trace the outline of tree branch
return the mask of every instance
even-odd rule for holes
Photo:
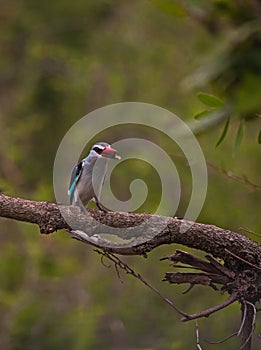
[[[13,198],[0,193],[0,217],[10,218],[21,221],[29,222],[38,225],[41,233],[51,233],[61,229],[65,229],[74,238],[97,247],[102,248],[106,247],[106,251],[113,253],[125,255],[144,255],[160,245],[176,243],[204,251],[224,260],[228,268],[230,264],[238,264],[245,265],[244,261],[236,260],[231,253],[249,262],[254,266],[261,267],[261,248],[259,244],[235,232],[217,227],[213,225],[203,224],[181,220],[175,218],[159,216],[147,214],[139,214],[120,212],[110,212],[106,213],[96,210],[88,210],[86,215],[81,212],[78,207],[72,206],[57,205],[57,203],[39,202],[18,198]],[[112,234],[118,236],[125,241],[123,243],[117,243],[95,236],[101,233]],[[146,224],[145,228],[151,233],[144,232],[144,226],[142,230],[137,226],[145,222]],[[185,231],[180,229],[182,225],[187,225],[188,229]],[[68,222],[73,223],[75,227],[71,228]],[[118,233],[117,228],[125,229]]]

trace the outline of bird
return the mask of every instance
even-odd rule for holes
[[[106,174],[109,159],[121,159],[121,157],[115,149],[111,148],[110,144],[106,142],[96,142],[92,147],[88,156],[75,165],[72,170],[71,175],[70,183],[68,193],[70,200],[70,205],[75,205],[80,207],[84,210],[87,205],[91,200],[95,201],[97,208],[107,213],[107,210],[100,204],[100,196],[102,188]],[[95,166],[97,159],[102,160]]]

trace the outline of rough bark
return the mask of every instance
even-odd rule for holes
[[[147,214],[137,214],[121,212],[110,212],[106,213],[96,210],[87,210],[88,215],[83,214],[78,207],[58,205],[55,203],[33,201],[19,198],[15,198],[0,194],[0,217],[4,217],[36,224],[39,226],[41,233],[48,234],[63,229],[70,230],[69,221],[74,223],[72,236],[87,243],[99,246],[99,239],[92,240],[92,236],[102,233],[118,235],[125,240],[133,239],[132,243],[126,244],[108,242],[107,251],[118,254],[127,255],[142,255],[161,245],[176,243],[204,251],[224,260],[228,264],[235,264],[249,267],[253,265],[261,270],[261,246],[257,243],[235,232],[217,227],[213,225],[196,223],[169,217],[165,217]],[[141,235],[139,225],[144,222],[148,222],[146,227],[150,233],[142,232]],[[187,224],[188,228],[185,232],[180,230],[181,224]],[[118,233],[116,228],[125,228]],[[86,235],[82,234],[76,230],[82,230]]]

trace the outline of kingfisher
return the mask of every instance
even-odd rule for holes
[[[103,142],[98,142],[93,145],[90,152],[87,157],[82,160],[77,164],[73,167],[71,175],[70,184],[69,188],[68,193],[70,200],[70,205],[76,205],[83,208],[93,199],[99,209],[106,212],[107,210],[101,205],[100,200],[100,196],[107,170],[108,164],[109,159],[121,159],[121,157],[118,153],[118,151],[112,148],[109,143]],[[95,167],[95,162],[99,159],[99,163]]]

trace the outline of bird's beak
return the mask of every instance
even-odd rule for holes
[[[120,161],[121,157],[118,153],[117,150],[114,149],[110,147],[106,147],[102,152],[101,154],[102,156],[107,158],[118,159],[119,159]]]

